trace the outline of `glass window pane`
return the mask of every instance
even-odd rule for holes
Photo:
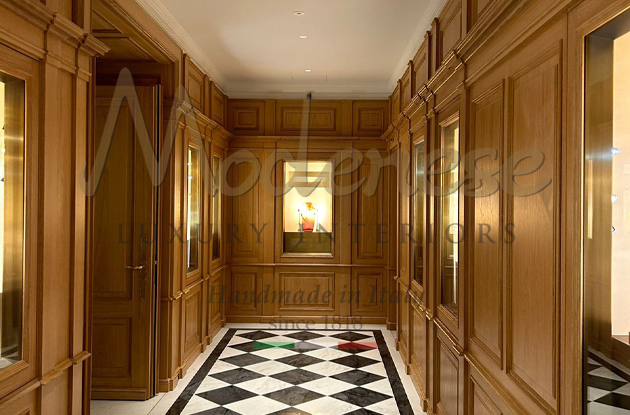
[[[441,187],[438,201],[440,222],[439,226],[441,275],[441,303],[457,316],[458,312],[458,248],[460,239],[459,208],[459,194],[458,190],[459,164],[459,122],[458,120],[442,128],[441,141],[442,152],[441,167]]]
[[[22,81],[0,73],[0,219],[0,230],[2,249],[0,249],[0,291],[1,315],[0,334],[0,369],[9,366],[22,359],[23,275],[24,245],[24,109],[25,85]]]
[[[214,186],[213,190],[212,205],[213,218],[211,226],[212,232],[212,259],[214,260],[220,258],[221,254],[221,198],[221,188],[220,165],[221,159],[217,156],[213,156],[213,180]]]
[[[284,231],[284,253],[308,253],[331,254],[332,247],[332,162],[326,161],[318,161],[300,162],[286,161],[284,165],[284,184],[285,188],[283,217]]]
[[[188,147],[188,175],[187,180],[188,186],[187,237],[187,272],[191,272],[199,269],[200,255],[200,243],[199,239],[200,225],[201,198],[200,175],[200,153],[198,148]]]
[[[414,146],[414,168],[415,172],[414,177],[416,192],[413,202],[413,226],[415,246],[414,251],[414,278],[419,284],[424,285],[424,248],[425,230],[424,226],[425,218],[425,145],[424,141]]]

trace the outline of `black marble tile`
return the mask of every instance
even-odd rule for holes
[[[264,395],[266,397],[283,403],[290,406],[296,406],[313,400],[318,399],[324,396],[318,393],[297,386],[293,386],[293,387],[274,392]]]
[[[299,353],[303,353],[324,348],[324,346],[321,346],[313,343],[305,342],[301,341],[303,342],[296,342],[293,349],[290,350],[292,350]]]
[[[227,405],[234,402],[243,400],[248,399],[257,395],[253,393],[239,388],[235,386],[230,386],[223,388],[205,392],[196,395],[198,396],[215,403],[221,405]]]
[[[250,341],[252,342],[247,342],[235,345],[231,345],[227,347],[230,348],[238,350],[244,352],[250,353],[256,350],[254,346],[256,342],[254,341]]]
[[[255,364],[264,362],[270,360],[256,355],[250,354],[245,354],[241,355],[231,357],[219,359],[230,364],[242,367]]]
[[[330,336],[339,339],[341,339],[346,341],[353,342],[366,339],[371,337],[371,336],[355,332],[346,332],[341,334]]]
[[[297,385],[315,380],[322,378],[324,376],[308,371],[301,369],[297,369],[273,375],[270,377],[295,385]]]
[[[219,407],[208,410],[203,410],[205,411],[195,413],[194,415],[242,415],[238,413],[233,411],[232,411],[227,408],[222,407]]]
[[[302,411],[296,408],[287,408],[287,409],[282,410],[268,415],[311,415],[310,413]]]
[[[244,368],[236,369],[209,375],[212,377],[233,385],[262,377],[264,377],[264,375],[248,370]]]
[[[342,392],[330,396],[333,398],[356,405],[356,406],[365,407],[382,401],[391,398],[391,397],[380,393],[359,387]]]
[[[589,372],[593,370],[597,369],[602,366],[589,363],[587,365],[587,372]]]
[[[378,361],[361,356],[357,355],[350,355],[348,356],[332,360],[332,362],[346,366],[354,368],[359,368],[379,363]]]
[[[606,395],[599,399],[594,402],[605,404],[618,408],[622,408],[630,411],[630,396],[622,394],[614,393]]]
[[[376,412],[371,411],[364,408],[361,408],[351,412],[343,415],[383,415]]]
[[[592,375],[587,375],[587,382],[588,386],[600,389],[609,391],[613,391],[625,385],[628,382],[624,382],[606,378]]]
[[[296,367],[303,367],[312,365],[318,363],[323,362],[324,360],[305,355],[301,354],[290,356],[275,360],[281,363]]]
[[[385,377],[378,375],[366,372],[359,370],[353,370],[353,371],[342,373],[337,375],[331,376],[332,378],[352,384],[357,386],[361,386],[375,382],[384,379]]]
[[[248,333],[242,334],[238,334],[238,337],[246,338],[254,341],[259,340],[266,339],[277,336],[277,334],[272,334],[264,331],[258,330],[260,331],[256,331]]]
[[[302,341],[310,340],[323,337],[325,337],[321,335],[316,333],[305,331],[301,331],[303,332],[300,332],[284,336],[291,338]]]

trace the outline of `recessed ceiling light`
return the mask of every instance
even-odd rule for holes
[[[295,11],[292,13],[296,16],[304,16],[306,13],[303,11]]]
[[[307,73],[311,73],[313,71],[310,69],[305,69],[306,74]]]
[[[302,39],[307,39],[308,36],[306,35],[300,35],[299,38]]]

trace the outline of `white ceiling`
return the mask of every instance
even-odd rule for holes
[[[386,98],[422,41],[424,34],[444,0],[161,0],[137,0],[154,19],[167,30],[187,53],[216,80],[231,98],[248,98],[263,97],[272,98],[303,97],[307,91],[313,91],[313,98]],[[293,15],[293,11],[303,11],[307,14],[300,17]],[[300,39],[299,35],[307,35],[308,39]]]

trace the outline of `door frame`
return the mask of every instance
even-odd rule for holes
[[[170,101],[174,98],[176,87],[181,83],[182,51],[165,32],[134,2],[128,2],[121,0],[94,0],[92,4],[91,18],[97,15],[105,18],[121,33],[114,33],[108,30],[99,31],[92,26],[92,35],[107,44],[107,37],[128,39],[155,62],[134,62],[130,51],[117,51],[121,60],[113,61],[101,59],[98,63],[107,68],[105,73],[111,73],[115,66],[121,64],[130,68],[133,74],[139,73],[146,79],[152,78],[161,88],[159,111],[160,130],[157,140],[159,147],[163,139],[164,116],[170,109]],[[164,257],[163,237],[168,226],[169,217],[164,210],[173,196],[171,192],[157,190],[155,196],[156,241],[155,246],[156,254],[152,264],[155,268],[153,320],[154,350],[154,366],[152,383],[155,393],[159,393],[160,363],[160,291],[164,273],[169,274],[172,258]],[[94,199],[88,197],[86,211],[86,240],[85,341],[87,353],[92,353],[93,263],[94,248],[93,243],[94,209]],[[89,100],[92,104],[88,110],[90,135],[87,147],[88,166],[92,166],[95,158],[94,116],[97,81],[90,82]],[[89,415],[91,411],[92,385],[92,364],[90,356],[86,365],[86,371],[83,380],[84,395],[83,400],[84,414]],[[105,72],[97,70],[97,57],[92,58],[92,71],[94,80]],[[162,186],[173,186],[167,175]],[[129,57],[125,58],[125,52]]]
[[[568,78],[566,92],[567,129],[565,150],[562,156],[562,203],[561,210],[564,214],[562,221],[562,233],[565,238],[562,262],[563,273],[562,308],[564,312],[562,318],[562,345],[561,376],[563,383],[561,387],[561,414],[583,414],[584,312],[583,220],[584,180],[585,169],[584,164],[584,111],[585,37],[630,8],[630,0],[620,0],[613,2],[606,0],[588,0],[579,4],[568,13]]]

